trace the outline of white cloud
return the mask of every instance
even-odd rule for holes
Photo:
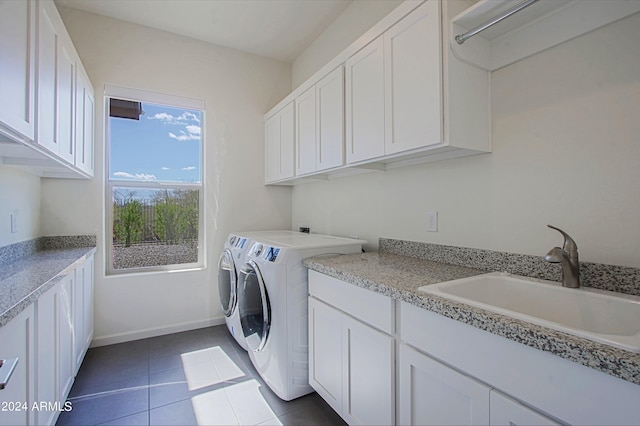
[[[187,166],[189,167],[185,167],[180,170],[187,171],[195,170],[197,168],[194,166]]]
[[[184,131],[180,131],[180,134],[176,135],[175,133],[171,132],[169,132],[168,136],[179,141],[196,140],[200,140],[200,135],[188,134]]]
[[[194,135],[200,135],[201,133],[201,128],[200,126],[192,125],[187,125],[186,128],[187,132]]]
[[[112,174],[116,177],[132,179],[149,181],[147,180],[156,180],[156,176],[152,174],[147,174],[141,173],[133,174],[126,172],[115,172]]]
[[[146,117],[151,120],[159,120],[167,124],[175,124],[186,125],[190,122],[200,123],[199,117],[195,114],[190,112],[185,111],[181,115],[177,116],[165,112],[157,113],[152,116]]]
[[[166,171],[170,170],[170,168],[168,167],[161,167],[161,170]]]

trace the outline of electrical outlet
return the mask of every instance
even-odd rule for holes
[[[13,213],[11,213],[11,233],[17,233],[17,213],[15,212]]]
[[[429,232],[437,232],[438,230],[438,215],[437,211],[430,211],[432,212],[427,212],[427,217],[426,230]]]

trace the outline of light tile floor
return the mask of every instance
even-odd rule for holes
[[[266,385],[253,366],[246,352],[239,346],[223,325],[208,328],[90,349],[81,367],[69,396],[73,410],[60,413],[57,425],[250,425],[258,424],[275,425],[345,425],[342,419],[315,393],[287,402],[280,400]]]

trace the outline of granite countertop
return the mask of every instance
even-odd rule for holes
[[[61,280],[96,251],[95,245],[87,247],[73,247],[65,248],[55,244],[50,244],[48,248],[40,249],[20,256],[0,264],[0,327],[4,326],[12,319],[29,306],[40,296]]]
[[[636,384],[640,384],[640,354],[634,353],[608,345],[571,335],[527,322],[419,291],[418,287],[486,273],[486,270],[477,269],[390,253],[382,252],[335,256],[322,256],[305,259],[303,264],[310,269],[428,310],[537,349],[552,353],[561,357]]]

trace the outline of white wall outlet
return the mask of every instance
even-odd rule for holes
[[[431,212],[427,212],[427,217],[426,230],[429,232],[437,232],[438,230],[438,215],[437,211],[429,211]]]
[[[11,212],[11,233],[17,233],[17,212],[13,212],[12,214]]]

